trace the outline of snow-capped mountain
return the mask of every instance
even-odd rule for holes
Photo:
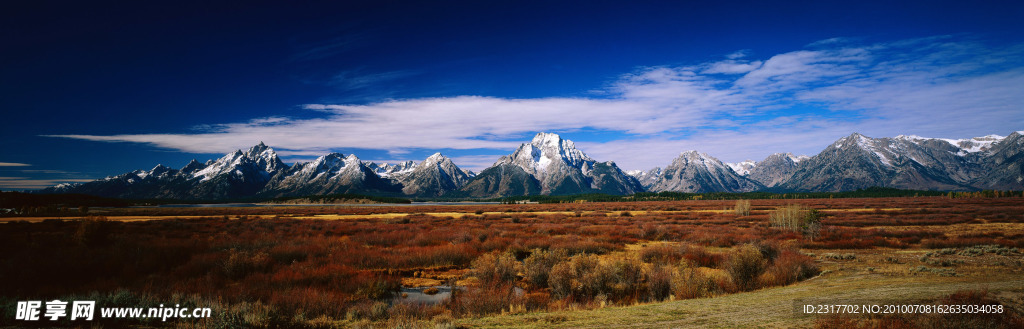
[[[787,153],[774,154],[759,162],[724,163],[706,154],[694,151],[684,152],[667,167],[625,173],[613,162],[598,162],[576,148],[573,142],[548,133],[541,133],[479,174],[458,168],[449,158],[436,153],[420,163],[409,161],[396,164],[364,162],[354,155],[327,154],[312,161],[289,166],[282,162],[273,149],[261,143],[245,151],[239,150],[203,163],[193,160],[180,169],[158,165],[149,170],[138,170],[85,183],[63,184],[38,191],[42,193],[80,193],[108,197],[139,199],[213,200],[340,193],[434,197],[487,197],[542,194],[557,195],[585,193],[628,194],[644,191],[719,192],[743,192],[769,188],[775,191],[845,191],[876,186],[907,189],[970,190],[984,189],[1024,190],[1024,132],[1017,131],[1006,137],[995,135],[965,139],[947,139],[902,135],[891,138],[872,138],[856,133],[839,139],[813,157],[797,156]]]
[[[586,193],[630,194],[644,191],[638,180],[625,174],[612,162],[597,162],[576,148],[573,142],[551,133],[538,133],[530,143],[524,143],[511,155],[503,156],[491,167],[483,171],[462,189],[470,196],[482,197],[487,196],[505,196],[538,193],[548,195],[558,195]]]
[[[406,173],[401,175],[400,181],[404,187],[402,192],[408,195],[412,195],[432,197],[436,197],[444,195],[449,192],[457,190],[465,185],[473,176],[471,172],[462,169],[455,165],[450,159],[439,153],[435,153],[422,162],[410,169]]]
[[[273,176],[289,168],[278,157],[275,151],[261,142],[245,152],[239,150],[203,164],[193,160],[180,170],[176,170],[160,165],[148,171],[139,170],[86,183],[65,185],[46,189],[40,192],[47,193],[79,193],[110,197],[142,199],[159,198],[182,199],[222,199],[250,197],[260,191]]]
[[[1008,136],[1001,136],[993,134],[981,137],[977,137],[966,139],[927,138],[914,135],[900,135],[895,138],[898,139],[917,142],[933,140],[937,140],[946,142],[960,149],[957,154],[962,156],[967,154],[988,151],[996,144],[1006,138]]]
[[[804,155],[796,156],[790,153],[776,153],[755,164],[745,176],[748,178],[758,182],[767,187],[772,187],[788,180],[797,169],[800,162],[810,158]]]
[[[276,176],[265,186],[259,195],[276,197],[281,196],[294,196],[317,195],[344,193],[397,193],[402,188],[397,184],[379,176],[372,170],[366,166],[354,155],[345,156],[339,153],[330,153],[310,162],[296,164],[285,172]]]
[[[275,151],[261,142],[244,153],[240,150],[226,155],[216,160],[211,160],[202,168],[192,174],[193,178],[198,178],[202,181],[208,181],[224,175],[234,175],[244,179],[247,174],[262,176],[262,180],[268,180],[275,172],[288,167],[278,157]]]
[[[802,191],[843,191],[876,186],[911,189],[948,190],[967,190],[974,189],[971,185],[985,172],[987,150],[998,144],[1001,138],[985,138],[965,140],[955,140],[902,136],[891,138],[872,138],[855,133],[838,140],[817,155],[801,163],[800,167],[787,182],[778,185],[784,189]]]
[[[397,178],[413,171],[417,164],[416,162],[410,160],[398,163],[394,165],[387,163],[378,164],[373,162],[365,162],[364,164],[378,175],[385,178]]]
[[[682,153],[668,166],[662,172],[655,183],[649,190],[653,192],[671,191],[678,192],[744,192],[753,191],[763,188],[763,186],[736,173],[728,166],[717,159],[706,154],[695,151],[687,151]]]
[[[240,150],[227,154],[220,158],[203,163],[193,160],[179,170],[159,165],[150,170],[139,170],[91,182],[76,184],[63,184],[40,191],[42,193],[80,193],[111,197],[135,199],[155,199],[210,200],[267,197],[319,195],[344,193],[399,196],[403,195],[435,197],[460,188],[473,177],[473,173],[459,168],[449,159],[437,153],[418,165],[411,160],[396,165],[365,163],[355,156],[333,153],[322,156],[313,161],[300,163],[290,166],[283,163],[272,148],[261,143],[244,152]]]
[[[990,139],[992,141],[973,139],[977,144],[971,144],[957,143],[963,152],[968,153],[976,149],[984,155],[984,171],[972,182],[971,186],[978,189],[1013,190],[1021,190],[1024,185],[1024,131],[1017,131],[1004,138],[991,138],[995,135],[986,136],[981,139]]]
[[[637,170],[627,171],[626,173],[631,176],[637,179],[645,190],[648,190],[656,184],[662,173],[662,167],[656,167],[645,171],[643,170]]]

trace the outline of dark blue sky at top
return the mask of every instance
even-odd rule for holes
[[[102,135],[195,132],[207,125],[225,124],[272,116],[310,118],[321,114],[301,107],[305,104],[369,104],[386,100],[473,95],[505,98],[602,97],[594,91],[639,67],[693,64],[721,59],[724,55],[745,49],[750,56],[768,56],[801,48],[812,42],[835,37],[862,38],[873,42],[965,33],[979,36],[995,44],[1021,42],[1023,9],[1020,1],[842,1],[652,1],[464,1],[212,2],[148,1],[98,2],[74,1],[7,1],[0,4],[0,163],[20,163],[32,166],[0,167],[0,177],[22,177],[27,180],[93,179],[163,163],[178,168],[192,158],[207,160],[217,154],[193,154],[132,143],[107,143],[40,136],[64,134]],[[383,150],[338,150],[365,158],[386,158]]]

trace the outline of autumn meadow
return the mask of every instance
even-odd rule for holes
[[[732,327],[741,326],[851,328],[1022,327],[1024,319],[1024,197],[958,197],[921,197],[775,200],[713,200],[539,204],[315,206],[151,208],[97,208],[66,211],[63,216],[0,217],[0,310],[13,313],[15,302],[26,300],[95,300],[99,306],[144,307],[165,304],[213,308],[212,319],[132,319],[85,322],[18,322],[12,314],[2,314],[0,325],[25,327],[332,328],[367,327],[430,328],[517,327]],[[797,305],[852,302],[1003,305],[1002,314],[833,315],[799,314]]]

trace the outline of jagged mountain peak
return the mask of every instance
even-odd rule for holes
[[[190,174],[194,172],[198,171],[206,167],[207,165],[208,164],[201,163],[196,160],[197,159],[192,159],[192,160],[180,169],[180,172],[184,174]]]
[[[140,179],[144,179],[148,177],[158,177],[156,178],[164,177],[170,173],[172,173],[176,170],[158,163],[155,167],[148,171],[144,170],[138,170],[131,172],[135,175]]]
[[[243,153],[240,149],[228,154],[216,160],[208,161],[205,167],[194,172],[193,177],[201,177],[202,181],[210,180],[220,175],[233,174],[237,176],[245,176],[247,172],[253,175],[263,176],[257,180],[265,180],[276,173],[289,167],[282,162],[274,150],[261,142],[261,143],[248,149],[248,151]]]
[[[249,149],[247,153],[252,154],[258,154],[268,150],[272,150],[272,149],[261,141],[258,144],[250,148]]]
[[[364,163],[368,168],[375,172],[379,176],[387,178],[397,178],[410,172],[419,164],[411,160],[407,160],[396,164],[384,163],[380,163],[380,164],[373,162]]]
[[[756,162],[750,159],[743,161],[735,163],[726,163],[726,165],[730,167],[733,171],[742,176],[748,175],[752,169],[756,166]]]
[[[645,190],[650,188],[655,185],[662,174],[662,167],[655,167],[648,170],[633,170],[626,172],[626,174],[633,177],[639,181],[641,185]]]
[[[451,159],[445,156],[439,152],[437,152],[428,157],[417,165],[413,166],[408,169],[413,172],[423,170],[423,168],[429,168],[442,167],[442,170],[450,171],[454,168],[458,168]],[[462,169],[458,169],[458,171],[465,173]]]
[[[304,170],[308,171],[317,170],[317,168],[332,168],[337,167],[345,162],[345,155],[339,153],[333,152],[321,156],[312,161],[305,163],[299,163],[294,167],[303,167]]]
[[[541,132],[537,134],[530,143],[524,143],[511,155],[501,157],[494,165],[504,163],[517,165],[532,175],[543,181],[549,169],[556,170],[560,167],[582,168],[586,166],[592,166],[594,160],[576,148],[574,142],[561,138],[558,134]]]
[[[442,162],[446,160],[450,162],[451,160],[439,152],[436,152],[424,160],[424,163],[438,163]]]
[[[588,155],[577,149],[574,142],[566,139],[562,139],[559,135],[552,133],[542,133],[537,134],[533,139],[529,145],[539,148],[543,156],[560,157],[572,165],[581,165],[586,161],[593,161]]]
[[[683,152],[666,167],[649,189],[656,192],[666,191],[685,192],[744,192],[753,191],[763,187],[761,185],[738,174],[718,159],[707,154],[693,150]]]
[[[163,165],[162,164],[158,164],[148,172],[152,175],[157,175],[164,174],[169,172],[174,171],[174,169]]]
[[[403,193],[411,195],[441,196],[458,189],[468,183],[472,176],[466,171],[455,165],[451,159],[438,152],[433,154],[411,169],[392,176],[392,178],[396,179],[402,183],[403,187]]]
[[[831,146],[838,148],[858,146],[862,148],[870,147],[869,146],[874,139],[871,138],[856,132],[836,140]]]
[[[761,161],[757,162],[757,165],[759,165],[766,162],[783,160],[792,162],[793,163],[799,163],[806,160],[810,158],[809,156],[805,155],[795,155],[789,152],[782,152],[776,153],[770,155]]]
[[[502,156],[494,165],[475,176],[475,184],[469,184],[463,190],[470,195],[479,196],[514,195],[520,193],[530,193],[535,189],[539,189],[541,194],[571,194],[598,191],[611,194],[627,194],[642,191],[642,187],[636,179],[623,173],[613,162],[597,162],[575,147],[574,142],[561,138],[558,134],[541,132],[535,135],[531,142],[522,144],[512,155]]]
[[[575,148],[573,141],[563,140],[558,134],[541,132],[537,133],[531,141],[531,144],[538,147],[542,147],[546,145],[554,147],[560,147],[564,144],[571,148]]]
[[[768,156],[763,160],[757,162],[745,177],[758,182],[767,187],[773,187],[786,181],[794,174],[802,161],[805,161],[810,158],[804,155],[796,156],[791,153],[775,153]]]
[[[705,153],[694,150],[689,150],[681,153],[673,162],[674,163],[678,162],[689,163],[699,163],[709,170],[714,170],[717,168],[729,168],[725,164],[718,159]]]
[[[934,138],[923,137],[916,135],[899,135],[893,139],[917,144],[926,143],[932,141],[940,141],[945,142],[959,149],[957,153],[961,156],[973,153],[986,152],[990,150],[994,146],[1009,137],[993,134],[984,136],[960,139]]]

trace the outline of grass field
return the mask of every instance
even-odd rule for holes
[[[13,316],[16,301],[92,298],[102,307],[138,307],[170,303],[213,308],[213,318],[201,319],[100,321],[92,324],[109,327],[405,327],[832,327],[935,327],[937,323],[1014,327],[1024,310],[1024,198],[981,198],[909,197],[849,199],[750,200],[749,212],[736,211],[737,202],[709,200],[557,204],[389,206],[287,206],[236,208],[97,208],[63,217],[0,217],[0,304],[3,314],[0,325],[23,326]],[[954,316],[859,316],[845,317],[799,314],[797,304],[898,303],[937,304],[964,290],[978,293],[972,303],[999,303],[1011,317],[962,323]],[[420,293],[433,288],[447,298],[417,299]],[[425,305],[413,301],[442,300]]]

